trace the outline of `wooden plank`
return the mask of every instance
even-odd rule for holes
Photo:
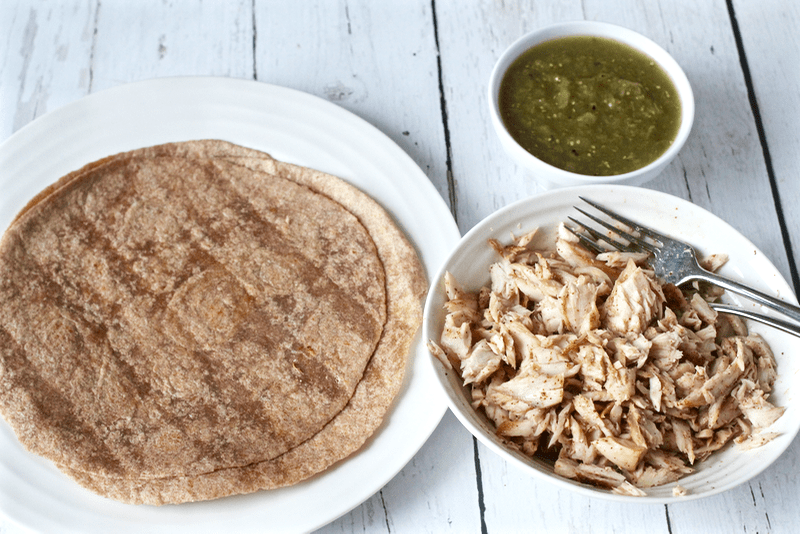
[[[546,481],[534,480],[526,473],[508,464],[493,452],[481,446],[480,458],[486,507],[486,522],[489,532],[519,532],[527,526],[535,526],[537,532],[557,533],[562,532],[600,533],[611,532],[639,532],[645,524],[653,534],[670,532],[664,506],[650,505],[623,504],[585,497]],[[673,529],[672,534],[680,532]]]
[[[4,140],[17,130],[43,114],[82,97],[88,94],[91,75],[90,70],[93,33],[96,10],[93,5],[84,3],[36,3],[9,0],[0,3],[0,30],[4,45],[0,47],[0,71],[3,103],[0,107],[0,139]]]
[[[97,25],[91,57],[92,77],[90,88],[92,92],[130,82],[165,76],[186,76],[193,75],[253,78],[253,31],[251,1],[241,0],[222,2],[205,2],[198,0],[175,2],[163,2],[155,0],[133,2],[115,1],[98,3]]]
[[[358,3],[341,1],[312,4],[297,2],[256,4],[256,59],[258,80],[301,90],[333,102],[363,118],[378,128],[410,155],[431,180],[444,199],[448,199],[445,160],[445,151],[439,95],[435,42],[430,4],[421,0],[396,3],[372,2]]]
[[[794,499],[796,482],[787,479],[790,472],[782,471],[787,468],[796,470],[798,466],[796,452],[782,457],[789,460],[793,455],[794,459],[790,464],[780,461],[771,467],[767,472],[750,483],[710,498],[686,503],[669,506],[670,521],[673,534],[685,532],[701,532],[711,534],[726,534],[736,532],[765,532],[784,533],[795,532],[799,517]]]
[[[440,425],[430,439],[406,467],[378,493],[356,509],[317,531],[318,534],[362,532],[383,532],[423,534],[478,532],[479,520],[478,497],[471,436],[456,419],[454,415],[448,411]]]

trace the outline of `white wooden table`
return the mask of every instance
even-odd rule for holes
[[[377,2],[366,0],[295,1],[261,0],[135,0],[1,0],[0,5],[0,141],[43,114],[95,92],[134,81],[174,75],[208,75],[251,79],[298,89],[326,99],[362,117],[384,132],[414,159],[446,201],[463,233],[496,209],[538,191],[503,154],[490,126],[484,94],[491,66],[504,48],[522,34],[553,22],[582,19],[617,23],[645,34],[669,51],[683,67],[695,91],[697,111],[693,132],[679,156],[660,177],[646,186],[690,200],[728,221],[764,251],[796,289],[800,286],[796,256],[800,243],[800,129],[800,4],[791,0],[560,0],[556,2],[519,2],[432,0]],[[796,532],[800,525],[800,440],[795,443],[774,465],[749,483],[712,498],[675,505],[618,505],[582,497],[524,477],[478,443],[447,413],[427,444],[397,476],[370,499],[319,532],[489,532],[638,532],[667,533]],[[0,534],[21,532],[18,526],[0,518]]]

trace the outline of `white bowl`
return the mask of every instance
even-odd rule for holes
[[[721,274],[747,283],[771,295],[796,303],[792,290],[771,262],[748,240],[719,218],[688,202],[664,193],[623,185],[596,185],[552,190],[514,203],[486,218],[463,237],[433,280],[424,311],[422,339],[439,341],[444,322],[446,298],[443,279],[448,270],[466,290],[475,291],[489,282],[488,266],[498,258],[486,241],[492,237],[505,244],[510,242],[512,233],[518,236],[535,228],[552,237],[559,223],[576,214],[573,206],[580,205],[579,195],[589,198],[616,210],[622,214],[694,245],[700,254],[727,253],[730,261],[721,269]],[[507,461],[538,479],[590,496],[635,503],[670,503],[710,496],[742,484],[764,470],[788,448],[800,428],[800,339],[757,323],[751,323],[751,330],[760,333],[773,349],[778,365],[778,375],[770,401],[786,408],[784,415],[769,429],[782,435],[759,448],[744,452],[731,445],[696,465],[696,471],[679,482],[689,493],[684,497],[672,496],[673,484],[648,489],[645,497],[622,496],[555,475],[551,466],[506,447],[495,434],[493,426],[486,417],[472,408],[469,394],[455,370],[448,370],[432,355],[429,360],[450,408],[461,422],[478,440]],[[759,307],[727,295],[727,301],[768,313]]]
[[[586,21],[576,21],[552,25],[524,35],[505,50],[498,60],[491,74],[488,89],[488,95],[491,121],[503,147],[513,160],[546,189],[559,187],[611,183],[633,185],[640,185],[654,178],[666,167],[679,152],[689,135],[694,118],[695,108],[693,93],[687,77],[676,61],[661,47],[649,39],[629,29],[606,23]],[[508,132],[500,115],[498,103],[499,88],[504,75],[508,68],[523,52],[540,43],[563,37],[580,35],[612,39],[627,45],[653,58],[669,76],[675,86],[681,101],[681,124],[672,144],[657,160],[635,171],[611,176],[592,176],[569,172],[546,163],[525,150]]]

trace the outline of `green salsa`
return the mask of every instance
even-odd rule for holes
[[[501,81],[499,96],[499,108],[504,124],[514,139],[529,152],[544,162],[568,171],[585,175],[606,176],[627,173],[648,165],[665,152],[675,138],[681,122],[681,103],[675,87],[668,75],[652,58],[612,39],[584,36],[575,36],[546,41],[527,50],[511,65]]]

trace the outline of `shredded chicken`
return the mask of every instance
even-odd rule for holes
[[[448,272],[445,278],[447,315],[440,340],[427,343],[432,353],[446,366],[457,370],[472,393],[472,404],[494,423],[497,434],[511,446],[531,456],[540,455],[555,459],[556,474],[627,495],[644,495],[646,488],[673,483],[695,470],[693,466],[734,440],[742,449],[758,447],[776,437],[774,432],[765,432],[785,411],[768,400],[777,375],[775,358],[766,342],[756,334],[749,334],[743,321],[716,313],[708,304],[721,295],[717,289],[697,286],[684,291],[671,285],[660,286],[642,254],[611,252],[594,255],[562,226],[553,253],[531,247],[534,233],[524,235],[506,247],[494,240],[489,243],[500,257],[489,269],[490,284],[474,293],[466,292]],[[726,256],[710,256],[704,264],[715,269],[725,262]],[[674,495],[685,495],[685,489],[675,484]]]

